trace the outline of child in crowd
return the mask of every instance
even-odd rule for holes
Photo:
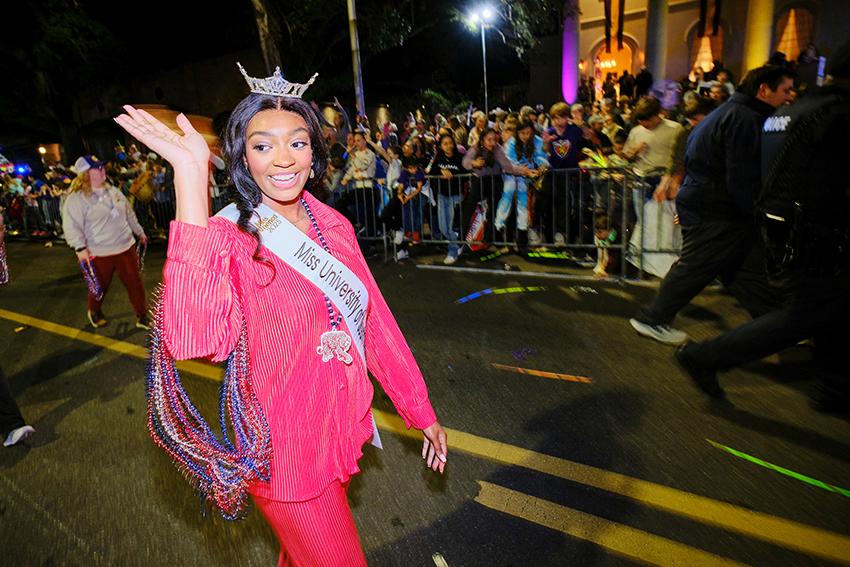
[[[397,254],[397,259],[403,259],[408,257],[407,245],[403,238],[406,232],[412,236],[414,242],[419,242],[421,238],[421,209],[419,196],[425,184],[425,175],[414,156],[404,156],[401,160],[401,171],[397,180],[392,187],[396,191],[395,196],[387,205],[381,215],[381,221],[394,231],[394,242],[402,247]]]
[[[453,229],[455,209],[460,203],[462,198],[462,190],[461,179],[455,176],[464,172],[462,157],[452,134],[446,133],[440,136],[432,170],[440,173],[440,178],[431,182],[437,186],[438,220],[439,230],[443,238],[450,241],[455,241],[459,240],[458,233]],[[460,253],[460,247],[455,243],[449,243],[448,252],[443,264],[454,264]]]
[[[585,137],[582,128],[575,123],[580,121],[583,126],[583,109],[580,104],[571,107],[564,102],[559,102],[552,105],[549,112],[552,125],[543,135],[546,151],[546,158],[553,170],[548,181],[541,186],[541,190],[535,196],[535,215],[539,229],[528,234],[533,245],[543,239],[558,246],[565,245],[565,211],[569,211],[571,232],[574,236],[578,231],[578,179],[575,170],[583,157],[582,149],[591,145]],[[571,206],[567,207],[568,199]]]
[[[609,216],[604,209],[598,209],[595,211],[594,232],[594,241],[597,251],[597,263],[593,270],[594,277],[598,279],[603,279],[616,272],[619,268],[619,251],[610,248],[622,241],[621,235],[612,217]]]
[[[528,177],[505,174],[504,179],[503,192],[498,204],[495,217],[494,226],[497,231],[504,230],[507,218],[511,211],[515,194],[517,202],[516,239],[518,250],[524,253],[527,249],[528,239],[527,235],[528,221]],[[549,166],[543,146],[543,139],[535,134],[535,123],[528,118],[518,125],[516,136],[508,141],[505,148],[505,154],[512,161],[528,168],[530,177],[537,178],[544,174]]]

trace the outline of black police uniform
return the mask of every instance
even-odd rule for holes
[[[636,315],[637,320],[649,325],[671,324],[678,312],[717,277],[735,296],[753,318],[780,307],[780,299],[768,284],[753,219],[753,205],[761,184],[760,153],[761,130],[766,119],[775,111],[774,107],[756,98],[739,92],[711,113],[694,128],[688,139],[685,157],[685,177],[676,200],[676,207],[682,228],[683,248],[679,259],[666,275],[655,298]]]
[[[767,251],[769,271],[787,295],[783,306],[713,340],[687,345],[684,349],[688,357],[706,369],[725,369],[758,359],[809,338],[815,338],[814,360],[819,381],[814,399],[825,409],[850,402],[850,384],[845,357],[850,346],[850,180],[847,158],[850,153],[850,90],[834,87],[826,87],[791,106],[784,106],[764,123],[762,139],[763,186],[758,202],[758,210]]]

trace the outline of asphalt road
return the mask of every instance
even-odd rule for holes
[[[730,401],[710,404],[673,363],[670,348],[636,336],[626,320],[654,291],[651,287],[524,276],[520,273],[457,272],[375,261],[373,271],[425,374],[433,404],[449,432],[450,456],[447,473],[442,479],[423,469],[418,438],[402,435],[389,400],[378,388],[374,403],[385,450],[367,449],[349,495],[369,563],[374,566],[679,565],[734,565],[805,566],[850,564],[850,423],[846,417],[821,415],[808,408],[807,393],[812,384],[809,347],[801,346],[721,376]],[[8,243],[12,282],[0,291],[0,364],[21,407],[38,432],[29,443],[0,451],[0,564],[12,566],[71,565],[274,566],[278,552],[276,540],[255,509],[242,521],[229,524],[213,514],[205,516],[186,482],[150,440],[145,426],[144,363],[128,345],[144,346],[145,334],[135,328],[124,288],[115,280],[104,308],[111,324],[96,331],[86,326],[84,283],[67,247]],[[747,320],[730,296],[709,290],[683,312],[676,324],[696,339],[707,338]],[[208,417],[214,416],[219,386],[212,377],[183,373],[189,391]],[[149,292],[156,286],[164,259],[164,248],[152,245],[143,275]],[[488,294],[462,304],[455,301],[483,288],[545,287],[521,293]],[[564,379],[511,372],[493,364],[569,375]],[[765,461],[826,484],[819,487],[762,465]],[[760,465],[712,445],[708,440],[763,460]]]

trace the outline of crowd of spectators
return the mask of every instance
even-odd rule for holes
[[[653,197],[658,201],[674,200],[682,175],[685,140],[692,126],[736,91],[731,75],[718,61],[708,72],[697,66],[689,76],[663,92],[652,91],[653,79],[645,68],[636,74],[609,74],[604,81],[581,80],[579,100],[570,106],[561,100],[547,108],[540,104],[505,110],[497,106],[488,113],[471,108],[464,114],[427,116],[413,113],[371,124],[367,116],[357,115],[353,121],[338,100],[320,112],[330,157],[322,195],[316,196],[333,205],[350,219],[360,235],[392,239],[400,248],[398,257],[406,257],[410,245],[426,239],[450,242],[445,263],[454,263],[462,251],[467,229],[484,204],[486,221],[524,253],[528,246],[586,244],[612,232],[623,236],[641,217],[643,203]],[[166,238],[169,220],[175,215],[172,175],[166,162],[132,144],[128,150],[116,145],[106,168],[109,183],[131,198],[138,220],[150,236]],[[48,240],[61,234],[60,210],[75,173],[59,164],[49,167],[42,177],[10,173],[0,179],[0,201],[12,236],[23,233]],[[576,191],[580,168],[601,166],[627,169],[648,181],[632,193],[633,207],[618,202],[616,211],[606,197]],[[210,166],[210,194],[213,213],[228,202],[223,162]],[[621,208],[629,208],[630,226],[619,226]],[[598,265],[597,274],[608,275]]]

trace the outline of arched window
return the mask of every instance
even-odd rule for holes
[[[694,24],[689,33],[689,37],[690,69],[692,70],[698,65],[702,67],[705,72],[711,71],[715,60],[723,61],[724,31],[722,26],[718,27],[717,34],[713,34],[710,25],[706,27],[705,35],[700,37],[697,32],[698,25]]]
[[[803,8],[792,8],[781,15],[777,23],[776,35],[777,41],[775,51],[779,51],[785,54],[788,61],[795,61],[811,42],[813,37],[813,19],[810,11]]]

